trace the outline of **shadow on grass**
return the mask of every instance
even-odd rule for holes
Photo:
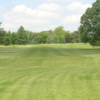
[[[45,56],[67,56],[67,55],[72,56],[76,56],[79,55],[77,56],[86,55],[95,55],[100,54],[100,48],[86,48],[88,49],[84,48],[86,49],[82,48],[67,48],[53,47],[30,47],[32,48],[27,48],[26,50],[22,52],[22,55],[31,56],[42,56],[40,57]]]

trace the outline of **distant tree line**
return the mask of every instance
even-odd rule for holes
[[[18,45],[33,44],[42,44],[42,43],[44,44],[49,43],[47,44],[52,43],[73,43],[80,42],[80,36],[78,31],[73,32],[65,31],[62,26],[60,26],[56,28],[54,29],[56,30],[51,31],[53,30],[47,31],[43,31],[38,33],[25,30],[23,26],[20,26],[18,30],[16,31],[18,32],[11,32],[9,31],[7,32],[1,28],[0,29],[0,44],[3,45],[13,45],[18,44]]]

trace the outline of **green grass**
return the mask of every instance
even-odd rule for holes
[[[42,44],[40,45],[36,45],[16,46],[10,46],[4,47],[6,46],[0,46],[0,100],[100,100],[100,47],[96,47],[94,48],[88,44]]]

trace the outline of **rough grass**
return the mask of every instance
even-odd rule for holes
[[[0,100],[100,100],[100,48],[98,47],[93,48],[88,44],[43,44],[41,45],[36,45],[16,46],[10,46],[6,47],[4,46],[0,46],[0,51],[11,51],[9,52],[0,52]],[[17,51],[15,52],[10,52],[12,51]]]

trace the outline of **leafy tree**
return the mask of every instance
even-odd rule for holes
[[[8,34],[7,32],[4,38],[4,45],[10,45],[11,43],[11,32],[9,30]]]
[[[16,33],[13,32],[11,36],[11,44],[14,45],[17,43],[17,37]]]
[[[92,45],[100,45],[100,0],[96,0],[96,2],[92,4],[92,7],[87,9],[85,13],[85,15],[84,13],[82,17],[81,18],[81,24],[79,28],[79,29],[81,36],[82,41],[86,43],[88,42]]]
[[[71,34],[72,40],[73,43],[77,43],[82,42],[80,40],[80,36],[79,31],[75,31]]]
[[[47,43],[47,38],[49,37],[49,33],[47,31],[43,31],[41,32],[36,36],[34,40],[35,40],[35,43]]]
[[[34,32],[29,31],[25,31],[25,32],[27,36],[27,40],[29,44],[31,44],[34,38],[35,34]]]
[[[68,32],[70,31],[66,32],[65,37],[65,42],[68,43],[72,43],[72,37],[70,32]]]
[[[64,40],[64,36],[66,33],[66,32],[63,28],[63,26],[60,26],[56,28],[55,29],[53,32],[54,35],[53,35],[55,38],[54,42],[55,41],[57,43],[64,43],[65,41]]]
[[[3,28],[0,27],[0,39],[0,44],[4,44],[4,38],[6,33],[3,29]],[[2,23],[0,21],[0,26],[1,26]]]
[[[49,35],[47,39],[47,43],[55,43],[56,42],[55,39],[55,35],[53,33]]]
[[[22,45],[23,44],[27,44],[28,39],[27,41],[27,35],[26,34],[23,26],[20,26],[20,27],[17,32],[17,37],[18,39],[17,40],[18,44]]]
[[[4,30],[0,30],[0,44],[4,44],[4,39],[6,32]]]

